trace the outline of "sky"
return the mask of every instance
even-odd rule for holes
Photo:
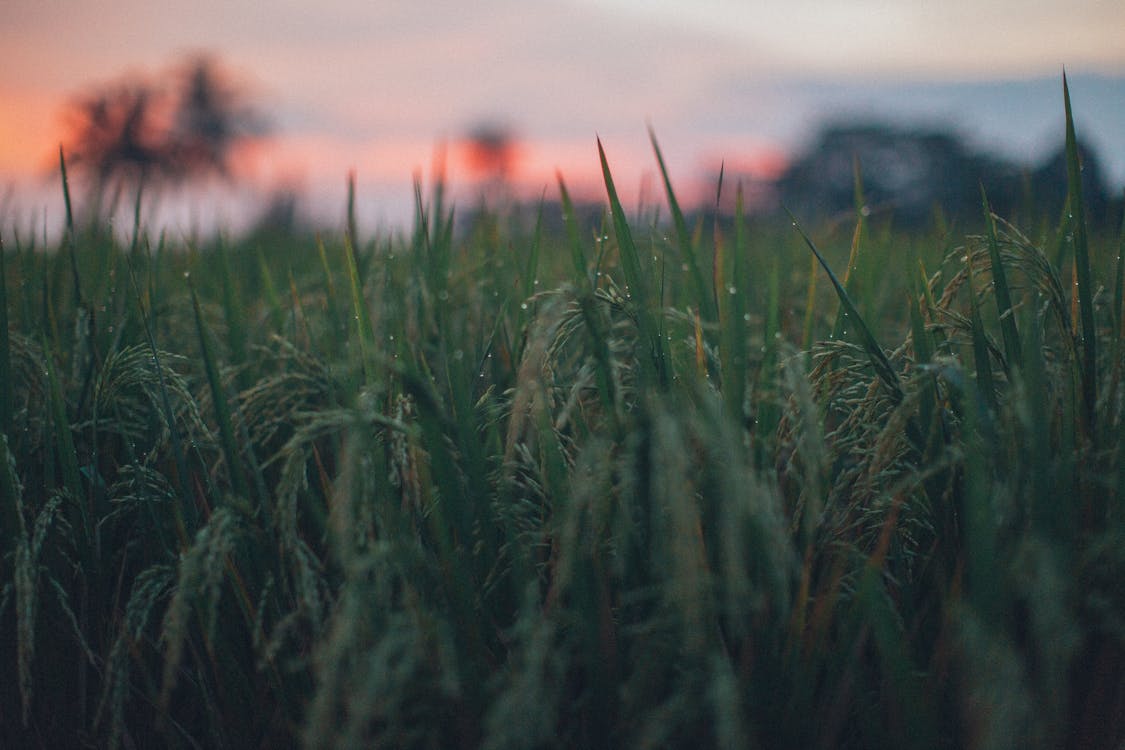
[[[188,3],[153,0],[4,0],[0,6],[0,213],[0,220],[50,220],[59,210],[48,175],[65,127],[65,106],[75,95],[128,73],[158,76],[193,53],[214,54],[273,123],[272,135],[244,159],[239,197],[250,200],[283,183],[304,192],[309,210],[322,219],[343,213],[346,174],[356,171],[361,217],[366,224],[395,223],[409,214],[414,174],[428,181],[435,152],[446,143],[448,175],[454,186],[471,186],[473,177],[457,143],[475,124],[494,123],[509,129],[522,143],[511,179],[530,194],[553,188],[556,169],[578,190],[597,191],[596,136],[601,138],[618,182],[630,195],[653,184],[654,163],[645,127],[653,126],[676,183],[688,192],[703,184],[720,160],[766,177],[811,139],[825,118],[867,117],[951,127],[972,142],[1030,162],[1056,147],[1062,138],[1061,71],[1068,70],[1079,132],[1095,145],[1117,187],[1125,186],[1125,4],[1119,0],[550,0],[317,0],[194,0]],[[191,213],[237,223],[241,204],[226,192],[214,205],[193,197]]]

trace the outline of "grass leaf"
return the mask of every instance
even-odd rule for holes
[[[896,404],[901,401],[904,395],[899,377],[845,289],[815,245],[798,223],[795,217],[790,212],[789,216],[793,225],[826,272],[836,291],[844,315],[849,324],[854,326],[854,330],[858,332],[862,344],[877,375],[887,388],[889,393]]]
[[[1080,336],[1082,347],[1081,378],[1082,382],[1083,410],[1086,426],[1092,438],[1095,434],[1095,410],[1097,402],[1097,334],[1093,308],[1093,299],[1096,292],[1092,278],[1086,214],[1082,186],[1082,170],[1067,80],[1064,72],[1063,81],[1066,133],[1066,160],[1068,180],[1068,202],[1073,223],[1074,257],[1080,320]]]

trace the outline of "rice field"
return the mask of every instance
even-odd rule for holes
[[[710,221],[684,216],[654,137],[665,202],[631,214],[618,201],[611,156],[597,146],[607,194],[600,222],[581,221],[560,176],[555,199],[516,213],[478,214],[464,227],[441,187],[418,188],[413,229],[360,238],[353,219],[344,233],[190,242],[137,222],[125,238],[71,220],[59,247],[38,246],[31,234],[4,233],[0,315],[0,660],[0,745],[5,747],[216,748],[1120,748],[1125,740],[1125,333],[1123,232],[1100,229],[1086,217],[1069,96],[1065,98],[1070,191],[1065,214],[1022,229],[993,214],[982,195],[979,225],[908,235],[865,215],[859,183],[855,220],[844,227],[767,224],[739,209]]]

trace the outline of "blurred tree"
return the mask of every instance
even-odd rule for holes
[[[470,130],[466,138],[466,149],[468,164],[475,177],[485,183],[505,183],[510,176],[517,154],[517,140],[509,129],[495,123],[486,122],[477,125]]]
[[[230,83],[229,76],[212,58],[201,56],[192,58],[178,68],[170,85],[149,78],[127,77],[74,99],[71,105],[72,134],[66,149],[69,162],[92,178],[93,215],[100,216],[104,207],[112,212],[122,191],[136,192],[149,185],[176,184],[212,175],[231,180],[230,156],[242,142],[266,133],[265,121],[244,99],[244,95]]]
[[[1065,150],[1061,149],[1038,167],[1020,164],[969,147],[955,134],[941,131],[900,128],[882,123],[836,123],[825,128],[810,149],[796,157],[775,185],[779,202],[802,217],[832,218],[850,215],[854,208],[854,163],[860,164],[865,196],[871,211],[885,211],[900,226],[921,227],[932,221],[936,207],[948,218],[976,221],[981,217],[980,186],[986,189],[992,210],[1013,219],[1022,208],[1028,211],[1027,219],[1045,214],[1056,218],[1061,212],[1067,190]],[[1091,222],[1116,227],[1115,218],[1099,159],[1090,147],[1079,143],[1085,202]]]
[[[94,211],[99,214],[102,200],[111,189],[118,193],[126,184],[139,186],[145,183],[151,175],[164,173],[167,166],[161,114],[162,98],[149,82],[128,78],[75,100],[72,105],[73,133],[67,153],[73,165],[86,172],[93,181]]]
[[[224,178],[230,178],[230,156],[235,147],[244,140],[263,135],[267,129],[262,117],[242,99],[242,95],[230,82],[229,77],[212,58],[201,56],[189,61],[183,68],[179,99],[168,141],[177,176],[190,177],[214,173]]]

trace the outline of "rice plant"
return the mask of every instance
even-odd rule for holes
[[[1125,739],[1125,445],[1122,242],[1087,230],[1071,106],[1064,86],[1071,199],[1056,234],[1036,239],[992,212],[985,194],[978,234],[907,236],[866,215],[859,180],[854,228],[769,225],[742,211],[706,223],[683,213],[654,134],[650,134],[672,224],[627,213],[617,196],[610,154],[596,144],[608,201],[598,230],[587,235],[560,176],[561,236],[543,230],[547,199],[528,217],[484,214],[460,230],[439,183],[430,197],[417,185],[415,225],[407,232],[358,237],[351,188],[347,231],[338,236],[187,244],[136,225],[127,245],[101,227],[69,224],[60,248],[41,248],[17,233],[3,238],[0,357],[0,653],[11,677],[0,686],[0,743],[7,747],[822,747],[1119,747]]]

